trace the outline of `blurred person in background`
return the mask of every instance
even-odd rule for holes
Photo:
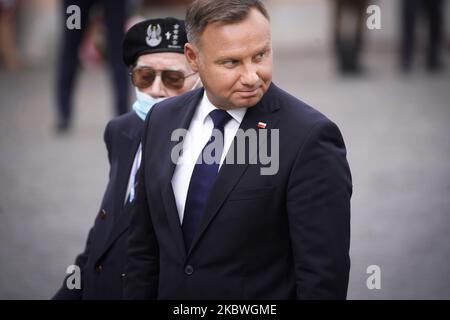
[[[0,57],[3,63],[8,70],[13,71],[17,70],[20,66],[19,58],[16,47],[15,39],[16,35],[15,30],[15,17],[17,6],[18,1],[14,0],[0,0]]]
[[[410,71],[412,66],[414,56],[416,28],[418,17],[422,15],[428,25],[427,36],[428,40],[426,58],[426,63],[427,69],[431,72],[439,71],[443,66],[442,56],[443,38],[444,10],[445,0],[402,0],[401,5],[401,10],[402,14],[401,21],[401,44],[400,59],[401,69],[405,72]]]
[[[335,8],[334,13],[334,48],[337,60],[339,71],[344,74],[357,74],[362,71],[360,63],[360,56],[363,45],[363,39],[365,24],[365,15],[368,2],[367,0],[333,0]]]
[[[64,0],[62,4],[62,43],[58,59],[56,86],[57,119],[56,130],[59,133],[67,132],[70,128],[72,120],[73,93],[79,69],[79,49],[88,27],[90,13],[95,4],[102,4],[104,20],[107,30],[107,53],[112,73],[115,101],[115,114],[120,115],[128,112],[128,83],[126,69],[122,64],[121,57],[121,46],[124,32],[127,8],[127,0],[116,0],[112,1],[104,0],[80,0],[75,2],[70,0]],[[69,6],[74,4],[79,6],[81,15],[81,29],[71,29],[67,28],[66,23],[67,15],[66,11]]]
[[[127,243],[127,232],[130,221],[130,210],[135,199],[136,175],[141,161],[141,134],[146,116],[154,104],[167,98],[184,93],[200,85],[200,79],[197,73],[193,72],[183,53],[184,45],[187,41],[184,21],[173,18],[146,20],[135,25],[127,32],[123,45],[123,59],[130,72],[132,82],[135,88],[137,98],[132,111],[110,121],[106,127],[104,137],[110,164],[110,177],[94,227],[90,230],[84,252],[76,258],[75,265],[79,266],[82,274],[81,290],[68,289],[66,285],[67,277],[53,299],[121,299]]]

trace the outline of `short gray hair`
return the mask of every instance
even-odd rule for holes
[[[194,0],[187,10],[185,20],[188,42],[198,45],[199,38],[209,23],[220,22],[226,24],[230,24],[239,22],[243,20],[248,16],[250,9],[255,8],[269,20],[270,20],[269,15],[262,1],[258,0]]]

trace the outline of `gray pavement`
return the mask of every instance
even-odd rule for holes
[[[367,56],[369,73],[360,78],[340,78],[334,72],[330,57],[326,55],[303,57],[301,52],[293,53],[276,52],[274,81],[280,86],[327,115],[340,126],[346,142],[354,186],[352,209],[351,277],[348,298],[353,299],[450,299],[450,283],[447,277],[450,270],[450,128],[450,76],[449,71],[434,77],[419,70],[406,78],[396,73],[393,56],[386,54]],[[93,222],[107,181],[108,165],[102,137],[104,126],[112,115],[110,86],[107,74],[101,69],[81,73],[77,94],[75,126],[72,135],[58,137],[53,134],[53,70],[42,68],[10,74],[0,70],[0,299],[48,299],[61,284],[66,268],[83,248],[87,233]],[[371,264],[381,267],[381,290],[370,290],[366,287],[367,269]]]

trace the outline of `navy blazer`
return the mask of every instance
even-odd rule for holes
[[[130,222],[131,213],[124,204],[129,177],[136,152],[140,142],[144,122],[133,111],[111,120],[107,125],[104,134],[104,138],[107,149],[110,166],[109,181],[94,225],[90,230],[84,252],[77,256],[75,263],[81,270],[82,278],[80,290],[75,289],[69,290],[66,285],[67,275],[62,286],[53,298],[58,299],[121,299],[123,292],[123,280],[126,257],[127,241],[127,232]]]
[[[319,112],[272,84],[257,105],[248,109],[240,126],[241,130],[257,129],[259,122],[266,123],[270,138],[270,129],[279,129],[279,169],[276,175],[260,175],[261,164],[223,164],[208,199],[199,229],[193,240],[191,248],[186,252],[171,181],[176,166],[171,160],[171,150],[179,141],[171,141],[171,133],[178,128],[188,128],[194,113],[203,95],[203,88],[156,104],[146,121],[143,137],[143,154],[136,199],[131,222],[124,292],[124,297],[130,299],[346,299],[350,264],[349,252],[350,238],[350,201],[352,190],[351,175],[347,161],[345,145],[338,127]]]

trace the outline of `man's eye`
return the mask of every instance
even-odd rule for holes
[[[237,65],[238,61],[236,60],[226,60],[222,62],[222,66],[223,65],[226,67],[235,67],[233,66]]]
[[[263,59],[266,55],[266,52],[262,52],[258,54],[257,54],[255,58],[258,62],[259,61]]]

